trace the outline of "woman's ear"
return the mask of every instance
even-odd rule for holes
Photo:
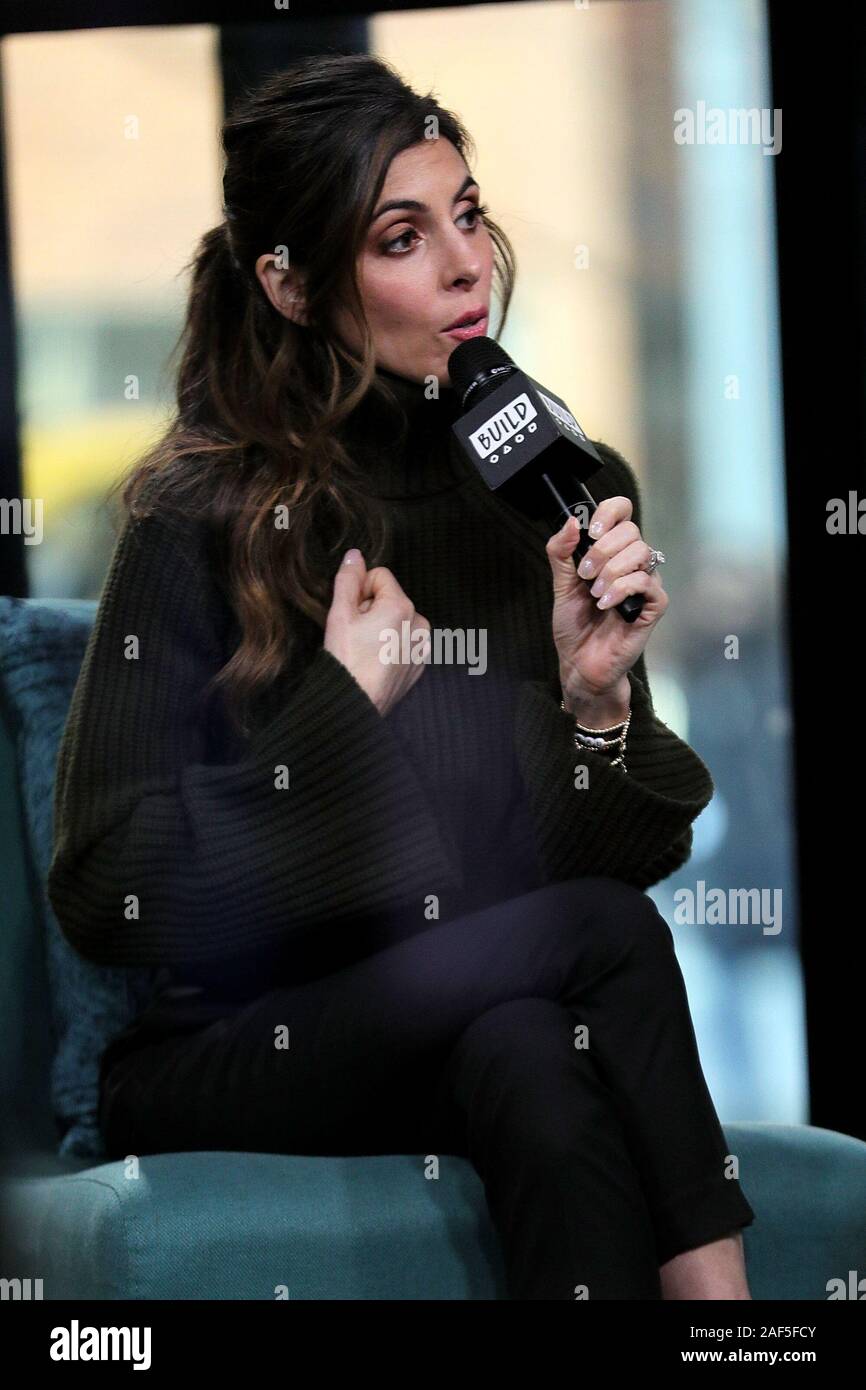
[[[294,267],[284,268],[275,252],[259,256],[255,264],[255,272],[269,300],[277,311],[292,321],[303,326],[307,323],[303,277],[302,272]]]

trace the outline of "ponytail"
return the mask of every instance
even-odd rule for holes
[[[201,238],[191,263],[192,276],[185,327],[179,345],[187,348],[178,379],[178,404],[181,415],[187,423],[206,428],[230,426],[242,438],[244,427],[231,383],[239,381],[244,368],[244,355],[239,350],[251,326],[250,317],[263,304],[261,288],[244,269],[233,250],[229,225],[224,221],[208,230]]]

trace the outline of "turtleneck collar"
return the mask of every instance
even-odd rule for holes
[[[380,367],[376,372],[377,379],[388,387],[396,400],[396,405],[387,404],[372,387],[343,426],[341,435],[350,453],[364,471],[366,491],[372,496],[386,500],[431,496],[458,486],[466,478],[469,467],[454,442],[451,427],[459,413],[458,398],[452,387],[440,386],[438,397],[428,399],[426,386]]]

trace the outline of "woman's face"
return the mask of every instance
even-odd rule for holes
[[[485,315],[474,330],[477,335],[488,333],[494,245],[478,209],[479,190],[457,150],[448,139],[424,140],[393,158],[358,263],[358,280],[379,366],[418,382],[433,374],[443,387],[451,385],[446,362],[461,340],[444,331],[457,320],[480,309]],[[338,317],[338,332],[348,346],[360,353],[360,341],[354,321],[345,309]]]

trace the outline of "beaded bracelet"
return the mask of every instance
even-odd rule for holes
[[[586,747],[598,752],[618,747],[620,751],[616,757],[611,759],[611,766],[619,766],[625,772],[627,768],[624,760],[626,749],[626,738],[631,719],[631,707],[624,721],[604,729],[591,729],[574,721],[574,742],[576,747]],[[617,735],[609,740],[599,736],[609,733]],[[567,713],[563,698],[561,705],[562,711]]]

